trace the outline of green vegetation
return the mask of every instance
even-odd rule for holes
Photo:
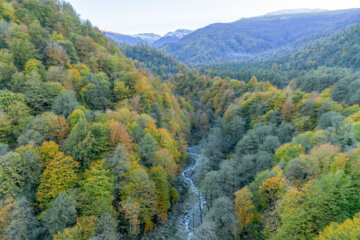
[[[155,76],[161,77],[161,79],[166,80],[176,74],[183,73],[190,71],[187,66],[179,62],[172,57],[166,54],[160,50],[150,47],[144,44],[134,46],[130,46],[123,44],[120,47],[124,54],[129,58],[134,59],[135,63],[138,68],[145,68],[149,69],[151,73]]]
[[[0,53],[0,153],[0,239],[117,239],[122,236],[129,237],[139,236],[149,231],[159,223],[164,222],[177,194],[174,183],[181,165],[185,163],[185,141],[190,131],[189,119],[191,108],[184,100],[174,96],[167,84],[149,76],[136,68],[134,63],[123,55],[116,44],[109,40],[88,22],[81,22],[70,5],[64,2],[50,0],[46,1],[27,0],[23,1],[0,1],[1,48]]]
[[[126,55],[138,60],[134,62],[124,56],[119,47],[86,21],[82,22],[69,4],[54,0],[0,1],[0,239],[52,239],[56,240],[139,239],[165,222],[179,197],[178,175],[186,163],[186,145],[200,142],[204,156],[194,178],[206,198],[201,224],[194,231],[195,239],[358,239],[360,203],[360,110],[358,60],[359,25],[327,38],[305,43],[302,47],[260,62],[248,62],[236,71],[231,70],[236,64],[209,69],[201,76],[163,53],[145,46],[123,47]],[[141,68],[148,68],[151,74]]]

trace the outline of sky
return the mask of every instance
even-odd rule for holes
[[[360,8],[360,0],[99,0],[67,0],[70,2],[82,19],[90,20],[92,24],[103,30],[111,31],[125,34],[152,33],[163,35],[171,31],[178,29],[187,29],[194,30],[216,22],[230,22],[235,21],[244,17],[250,17],[262,15],[267,13],[285,9],[307,8],[314,9],[324,9],[333,10],[337,9]]]

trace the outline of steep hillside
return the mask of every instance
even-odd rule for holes
[[[165,35],[156,41],[151,44],[151,46],[158,48],[159,48],[165,45],[165,44],[174,43],[178,41],[184,37],[192,32],[191,30],[181,29],[179,29],[174,32],[170,32]]]
[[[335,100],[339,101],[343,101],[354,104],[360,104],[357,91],[357,82],[359,78],[358,70],[360,65],[359,45],[360,37],[360,25],[356,24],[348,29],[324,38],[311,41],[307,40],[291,50],[284,50],[270,54],[264,58],[248,61],[243,61],[207,66],[201,71],[214,76],[229,77],[244,80],[251,78],[255,74],[259,79],[268,80],[274,84],[281,87],[285,86],[291,81],[306,92],[316,91],[320,92],[324,89],[333,85],[335,86],[334,93]],[[346,98],[342,93],[341,97],[337,97],[338,91],[343,92],[347,90],[348,94]]]
[[[49,0],[23,0],[19,1],[0,1],[0,204],[0,239],[77,239],[106,239],[135,238],[153,229],[157,224],[165,221],[169,211],[179,196],[174,184],[179,169],[186,162],[185,139],[190,130],[190,117],[191,106],[183,100],[175,97],[167,85],[137,69],[132,61],[124,56],[118,47],[87,21],[81,21],[71,6],[63,1]]]
[[[247,83],[233,79],[207,78],[202,75],[176,76],[173,81],[177,87],[178,93],[190,100],[194,106],[200,106],[197,115],[201,116],[193,126],[205,137],[202,142],[202,152],[205,156],[200,159],[193,177],[205,197],[206,202],[201,211],[202,223],[196,226],[194,235],[196,240],[215,239],[275,239],[279,240],[296,239],[340,239],[343,235],[347,239],[358,239],[359,226],[353,223],[357,221],[360,210],[359,173],[359,150],[360,136],[358,131],[360,110],[359,105],[340,104],[331,99],[333,88],[328,88],[320,93],[304,93],[291,84],[282,90],[273,86],[268,82],[260,82],[254,77]],[[204,128],[209,121],[211,127],[208,131]],[[340,94],[346,96],[346,91]]]
[[[145,68],[149,69],[151,73],[155,76],[159,76],[164,81],[176,74],[190,71],[190,69],[185,65],[179,62],[172,57],[166,54],[162,51],[154,48],[148,47],[150,46],[143,44],[138,45],[134,46],[123,45],[119,45],[124,54],[129,58],[136,60],[136,66],[140,68]]]
[[[199,29],[188,35],[176,43],[173,43],[163,46],[163,50],[177,59],[187,64],[193,65],[215,63],[226,61],[232,61],[238,59],[246,59],[258,56],[268,51],[280,48],[308,37],[328,35],[352,25],[360,22],[360,9],[352,9],[348,10],[328,11],[298,14],[268,15],[252,18],[247,18],[231,23],[218,23]]]

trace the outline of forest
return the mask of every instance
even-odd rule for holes
[[[167,229],[167,223],[188,195],[180,177],[182,170],[193,162],[186,151],[189,146],[199,145],[203,157],[192,177],[206,199],[205,208],[200,212],[202,223],[194,227],[194,240],[239,239],[300,239],[344,239],[355,240],[360,238],[360,78],[358,67],[360,30],[358,25],[331,36],[305,44],[295,50],[257,61],[203,67],[199,69],[192,69],[160,51],[143,45],[133,47],[117,45],[89,22],[81,19],[68,2],[55,0],[0,0],[0,240],[26,240],[51,239],[55,240],[186,239],[180,230]]]

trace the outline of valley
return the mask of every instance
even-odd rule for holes
[[[215,23],[193,31],[181,29],[161,35],[151,33],[130,35],[101,30],[80,17],[69,2],[55,0],[0,0],[0,240],[112,240],[131,239],[214,240],[227,239],[266,240],[308,239],[313,240],[338,239],[359,240],[360,195],[360,10],[356,8],[341,10],[299,9],[280,11],[227,23]]]

